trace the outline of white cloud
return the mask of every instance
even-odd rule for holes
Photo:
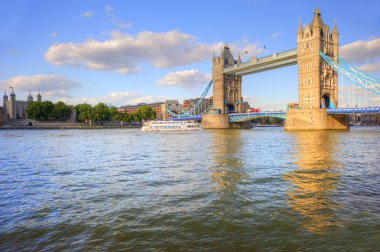
[[[14,88],[16,94],[18,91],[25,92],[30,90],[35,91],[39,89],[43,95],[49,97],[68,97],[68,91],[80,87],[79,83],[75,81],[68,79],[64,76],[48,75],[35,75],[31,76],[19,76],[13,77],[9,79],[0,81],[0,86],[2,89],[6,89],[10,87]]]
[[[367,72],[379,72],[380,74],[380,61],[378,62],[370,63],[362,66],[358,68],[361,70]]]
[[[163,78],[158,82],[159,85],[168,86],[179,86],[191,89],[195,86],[193,85],[201,84],[205,84],[211,80],[211,76],[200,72],[197,70],[194,69],[190,70],[178,71],[170,73]]]
[[[82,43],[69,43],[55,44],[50,47],[45,54],[45,60],[50,63],[56,65],[67,65],[75,67],[80,66],[96,70],[112,70],[124,74],[135,73],[138,69],[139,65],[143,63],[149,64],[158,68],[163,68],[186,65],[211,59],[213,51],[218,50],[223,47],[223,43],[207,44],[198,42],[196,37],[175,30],[167,32],[161,33],[156,33],[149,31],[142,31],[136,35],[132,35],[115,31],[110,32],[110,38],[104,41],[100,41],[92,39],[86,41]],[[231,51],[236,54],[239,50],[257,54],[262,50],[257,48],[257,45],[244,41],[238,44],[234,44],[230,45]]]
[[[134,23],[130,22],[126,23],[119,19],[116,14],[115,9],[111,6],[106,6],[105,10],[107,14],[108,14],[110,18],[112,23],[116,25],[116,27],[123,29],[128,29],[132,28],[133,24]]]
[[[105,10],[107,14],[109,14],[113,12],[115,10],[111,7],[113,6],[106,6]]]
[[[92,18],[94,14],[94,12],[92,11],[87,11],[83,13],[79,16],[82,18]]]
[[[124,29],[129,29],[133,27],[133,23],[131,22],[125,23],[122,21],[118,20],[116,24],[117,27]]]
[[[373,38],[371,39],[366,41],[360,40],[340,47],[340,56],[345,60],[349,62],[364,63],[368,61],[369,60],[374,60],[372,59],[380,58],[380,38]]]
[[[271,35],[273,37],[271,38],[276,38],[284,33],[280,32],[276,32]]]
[[[56,38],[56,36],[57,38],[59,34],[55,32],[54,32],[50,34],[49,33],[49,38],[52,39]]]

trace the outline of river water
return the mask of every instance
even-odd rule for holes
[[[199,250],[226,251],[237,250],[256,251],[380,251],[380,128],[359,127],[346,131],[285,132],[282,128],[256,128],[248,130],[207,130],[192,132],[143,132],[137,129],[73,130],[0,130],[0,251],[110,250],[155,251]]]

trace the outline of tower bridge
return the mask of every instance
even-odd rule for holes
[[[266,116],[286,118],[285,129],[290,130],[349,129],[348,115],[354,113],[380,113],[380,108],[340,108],[338,102],[338,72],[348,78],[358,87],[380,96],[380,82],[348,64],[339,57],[339,35],[335,20],[331,33],[329,26],[323,22],[320,11],[316,8],[311,22],[303,28],[299,20],[296,38],[297,48],[259,58],[253,57],[250,61],[242,62],[240,55],[235,60],[227,44],[222,48],[219,56],[214,55],[212,61],[213,108],[208,114],[192,116],[188,113],[182,118],[176,119],[202,119],[203,128],[242,128],[251,127],[251,119]],[[280,111],[248,113],[242,113],[242,76],[298,64],[298,104],[294,104],[285,111]],[[212,86],[210,82],[206,90]],[[206,96],[205,92],[202,97]]]
[[[227,45],[222,49],[219,57],[213,56],[212,63],[213,103],[214,109],[208,114],[202,116],[202,123],[205,128],[241,128],[250,127],[251,119],[262,116],[286,117],[285,130],[345,129],[349,128],[347,111],[333,111],[338,107],[338,72],[334,63],[338,64],[339,42],[339,33],[335,22],[332,30],[323,22],[320,11],[316,8],[311,22],[303,28],[299,20],[297,32],[297,48],[260,58],[253,57],[249,62],[241,62],[240,54],[235,60]],[[284,112],[242,113],[242,76],[298,64],[298,104]]]

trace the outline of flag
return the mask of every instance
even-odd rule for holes
[[[266,50],[266,46],[264,44],[264,50]]]
[[[245,51],[245,54],[248,54],[248,51]]]

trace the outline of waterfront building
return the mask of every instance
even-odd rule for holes
[[[199,107],[196,109],[195,110],[193,114],[196,115],[207,113],[208,110],[212,108],[213,104],[213,96],[206,98],[205,97]],[[190,111],[198,102],[200,98],[199,97],[197,98],[184,100],[183,105],[183,109],[186,111]]]
[[[16,95],[14,92],[13,88],[11,88],[11,92],[8,98],[6,91],[3,97],[3,102],[4,118],[5,116],[4,121],[6,121],[9,119],[23,119],[27,118],[27,115],[26,110],[30,102],[33,102],[33,98],[31,94],[31,92],[29,95],[26,100],[16,100]],[[38,91],[37,100],[41,102],[42,98]]]
[[[127,114],[135,113],[140,107],[144,107],[145,106],[150,107],[156,112],[156,116],[158,119],[162,119],[162,106],[163,102],[158,102],[154,103],[139,103],[135,105],[128,105],[117,108],[117,112],[122,113],[129,113]]]

